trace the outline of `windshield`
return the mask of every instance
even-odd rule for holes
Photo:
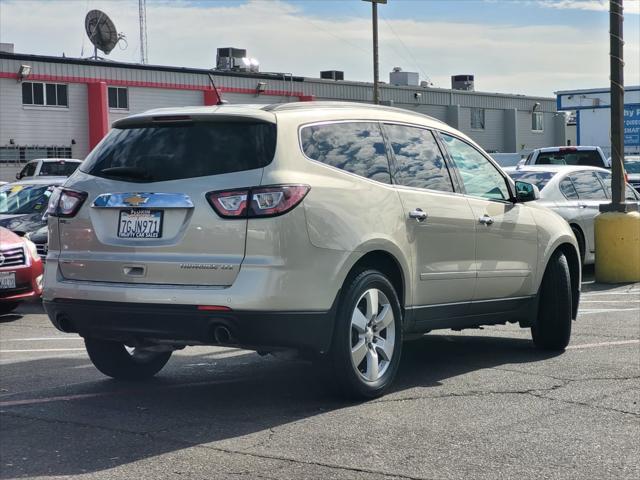
[[[515,171],[513,172],[509,172],[509,174],[513,180],[521,181],[529,183],[535,185],[541,192],[548,182],[555,174],[555,172],[542,172],[520,171]]]
[[[80,164],[76,162],[66,162],[62,160],[58,162],[44,162],[41,167],[39,174],[41,176],[69,176],[77,169]]]
[[[539,165],[571,165],[590,166],[605,167],[603,160],[598,152],[594,150],[579,151],[575,151],[544,152],[540,152],[535,163]]]
[[[54,187],[47,185],[12,185],[11,184],[0,187],[0,214],[5,214],[9,215],[16,214],[29,214],[41,212],[44,213],[47,207],[48,201]]]
[[[624,167],[627,173],[634,174],[640,174],[640,157],[628,157],[624,159]]]
[[[276,126],[269,123],[243,122],[210,123],[192,122],[182,125],[145,126],[121,129],[113,129],[101,144],[90,154],[82,165],[81,170],[92,175],[138,182],[154,182],[222,174],[260,168],[264,167],[272,161],[275,152],[276,140]]]

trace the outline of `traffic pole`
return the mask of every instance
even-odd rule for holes
[[[372,4],[372,20],[373,42],[373,104],[380,104],[379,81],[379,72],[378,49],[378,13],[377,8],[378,4],[386,4],[388,0],[363,0]]]

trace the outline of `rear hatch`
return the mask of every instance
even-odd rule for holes
[[[65,187],[78,192],[86,192],[87,196],[78,213],[69,218],[59,218],[60,270],[65,278],[74,280],[142,284],[229,286],[235,280],[245,253],[246,219],[222,219],[207,202],[206,194],[213,191],[228,190],[260,184],[263,168],[273,160],[276,143],[276,125],[262,118],[215,115],[169,115],[133,117],[120,122],[87,158]]]

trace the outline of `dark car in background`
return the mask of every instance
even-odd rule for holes
[[[27,232],[34,232],[46,225],[46,221],[43,217],[46,211],[49,199],[54,189],[65,182],[66,177],[45,177],[43,178],[33,178],[0,186],[0,226],[8,229],[20,236],[24,236]]]

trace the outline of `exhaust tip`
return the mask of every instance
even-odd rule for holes
[[[230,330],[226,326],[222,325],[218,325],[214,327],[213,331],[215,342],[222,345],[229,344],[232,342],[232,336]]]

